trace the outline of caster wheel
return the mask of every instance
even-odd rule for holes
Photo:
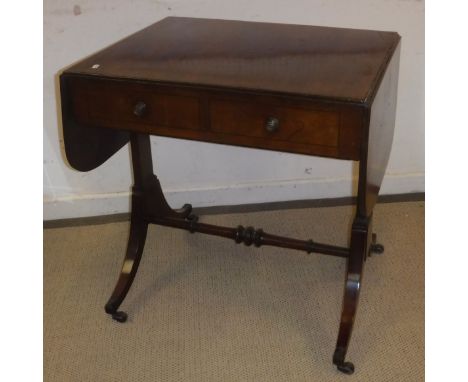
[[[112,314],[112,319],[118,322],[123,323],[127,321],[128,316],[125,312],[121,311],[118,311]]]
[[[187,203],[182,206],[182,210],[186,210],[191,212],[192,210],[192,205],[188,203]]]
[[[343,373],[346,374],[350,375],[354,373],[354,367],[353,363],[349,362],[344,362],[343,364],[339,365],[337,365],[337,369]]]
[[[377,237],[375,233],[373,233],[372,236],[372,242],[369,249],[369,256],[371,256],[373,254],[382,254],[384,251],[384,246],[381,244],[379,244],[375,241],[377,241]]]
[[[191,214],[192,210],[192,205],[190,204],[184,204],[180,210],[177,210],[184,216],[182,217],[186,218]]]
[[[372,244],[370,248],[371,252],[375,253],[376,254],[382,254],[384,251],[384,246],[381,244]]]

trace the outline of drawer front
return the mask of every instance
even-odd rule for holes
[[[312,145],[338,147],[340,122],[339,113],[335,111],[312,110],[299,108],[276,106],[219,100],[211,101],[210,108],[211,130],[219,133],[262,138],[266,140],[287,142]]]
[[[200,111],[199,100],[195,97],[184,95],[175,95],[162,92],[156,87],[152,85],[129,83],[118,81],[105,81],[77,80],[74,89],[75,106],[74,110],[77,120],[88,124],[116,128],[143,130],[149,126],[158,127],[170,127],[176,129],[182,129],[196,130],[200,128]]]
[[[67,81],[65,97],[70,104],[71,117],[79,124],[106,128],[119,129],[169,137],[303,154],[356,160],[360,159],[361,135],[363,120],[363,110],[356,106],[295,99],[294,98],[224,92],[222,90],[190,88],[148,83],[138,83],[122,80],[114,80],[77,77],[69,77]],[[270,121],[277,121],[273,126]]]

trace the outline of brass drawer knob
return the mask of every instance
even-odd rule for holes
[[[133,112],[137,117],[143,117],[147,109],[147,106],[145,102],[141,101],[138,101],[134,107]]]
[[[274,117],[269,117],[266,122],[265,127],[267,131],[271,133],[276,132],[279,128],[280,123],[278,118]]]

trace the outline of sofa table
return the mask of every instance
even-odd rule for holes
[[[64,145],[69,164],[76,170],[89,171],[99,166],[130,141],[134,179],[129,241],[120,276],[105,309],[116,321],[125,322],[127,314],[118,310],[134,280],[144,247],[148,224],[156,224],[233,239],[237,243],[256,246],[267,245],[343,257],[347,262],[342,312],[333,363],[344,373],[353,374],[354,364],[345,360],[357,307],[364,264],[370,253],[383,253],[383,246],[376,243],[372,228],[372,214],[390,154],[394,130],[399,61],[400,37],[397,33],[351,29],[222,20],[168,17],[75,64],[61,73],[60,80]],[[360,162],[356,212],[352,225],[348,248],[272,235],[251,226],[231,228],[201,223],[188,203],[176,211],[165,200],[159,181],[153,172],[150,142],[150,135],[169,137],[355,161]]]

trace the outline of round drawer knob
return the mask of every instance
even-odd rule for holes
[[[141,101],[135,104],[133,111],[134,115],[135,115],[138,117],[142,117],[145,113],[147,109],[147,106],[145,102]]]
[[[265,127],[267,131],[271,133],[276,132],[279,128],[280,123],[278,118],[274,117],[269,117],[266,122],[266,123]]]

